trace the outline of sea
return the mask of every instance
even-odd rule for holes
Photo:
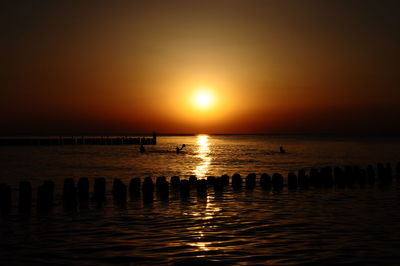
[[[333,264],[400,265],[400,181],[396,181],[396,166],[400,159],[400,137],[271,135],[204,135],[185,136],[158,136],[157,145],[146,145],[144,153],[139,152],[139,145],[0,146],[0,183],[8,183],[12,188],[12,213],[0,215],[0,265],[114,265],[264,265]],[[185,200],[177,193],[171,192],[167,201],[155,197],[151,204],[136,198],[129,199],[126,205],[117,205],[112,201],[111,189],[114,178],[119,178],[127,185],[132,178],[140,178],[165,176],[168,181],[174,175],[186,180],[193,174],[199,179],[226,174],[230,176],[237,173],[244,177],[250,173],[257,174],[257,186],[252,190],[244,189],[237,191],[228,186],[223,193],[217,193],[210,187],[206,196],[199,197],[194,189]],[[281,173],[286,178],[288,173],[329,166],[357,165],[362,168],[378,163],[392,164],[394,178],[391,186],[355,186],[351,188],[315,188],[290,190],[286,187],[280,192],[262,190],[258,183],[261,173]],[[94,178],[105,177],[107,185],[107,201],[102,205],[91,203],[73,210],[64,210],[61,197],[64,178],[72,178],[77,182],[80,177],[88,177],[92,189]],[[49,213],[37,212],[35,206],[36,188],[49,178],[55,182],[55,206]],[[23,180],[31,181],[33,189],[33,207],[30,213],[20,214],[17,209],[18,183]],[[176,148],[186,144],[180,153],[176,153]],[[287,152],[280,153],[280,146]]]

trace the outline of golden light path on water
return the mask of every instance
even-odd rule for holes
[[[196,140],[197,148],[197,157],[201,160],[194,171],[195,175],[200,179],[205,179],[212,160],[211,154],[210,144],[208,135],[198,135]],[[200,210],[196,210],[191,213],[186,214],[193,216],[194,219],[207,220],[211,220],[215,215],[215,213],[220,211],[221,209],[214,204],[213,200],[213,196],[207,195],[204,201],[205,205],[202,205],[206,208]],[[188,244],[200,251],[204,251],[217,250],[221,248],[215,246],[211,247],[212,243],[208,241],[204,241],[206,231],[205,233],[200,227],[199,230],[193,231],[197,241]],[[204,257],[202,256],[196,256],[199,257]]]
[[[204,226],[197,229],[193,231],[193,235],[196,240],[188,244],[194,248],[199,251],[204,251],[219,250],[222,248],[217,245],[217,241],[213,243],[209,241],[204,240],[209,239],[209,235],[211,228],[207,228]],[[205,200],[205,209],[195,211],[191,213],[194,219],[205,221],[212,220],[218,211],[222,210],[214,204],[216,203],[211,203],[212,198],[209,194]],[[204,257],[204,255],[199,255],[196,257]]]
[[[201,179],[205,178],[212,159],[210,155],[210,149],[209,136],[207,135],[199,135],[198,134],[196,144],[197,142],[197,153],[196,157],[200,158],[202,160],[201,161],[194,171],[194,173],[197,177],[197,178]]]

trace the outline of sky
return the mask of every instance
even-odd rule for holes
[[[0,3],[1,46],[0,53],[0,134],[129,134],[154,132],[188,134],[207,133],[230,134],[400,134],[398,119],[400,112],[400,1],[321,1],[259,0],[143,1],[6,1]],[[197,96],[200,92],[207,95],[205,106]]]

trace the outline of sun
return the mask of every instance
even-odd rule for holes
[[[210,90],[202,89],[204,90],[200,90],[194,93],[193,98],[193,103],[195,107],[202,109],[207,109],[213,106],[215,101],[215,97],[211,91]]]

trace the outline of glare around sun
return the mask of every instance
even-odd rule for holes
[[[201,109],[205,109],[209,108],[214,105],[215,99],[215,98],[213,94],[209,91],[205,90],[201,90],[196,92],[193,97],[193,102],[196,107]]]

